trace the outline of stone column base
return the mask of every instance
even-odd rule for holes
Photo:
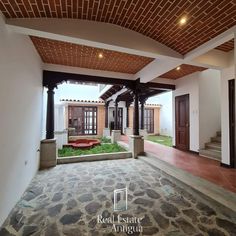
[[[40,169],[42,169],[56,166],[57,162],[57,154],[56,139],[46,139],[41,141],[40,154]]]
[[[114,143],[120,140],[121,136],[121,131],[119,130],[112,130],[111,141],[113,143]]]
[[[54,133],[56,141],[57,149],[62,149],[64,144],[68,144],[68,131],[66,130],[62,130],[64,131],[55,131]]]
[[[144,152],[144,140],[142,136],[136,135],[130,135],[129,138],[129,148],[132,153],[133,158],[137,158],[138,155],[142,155]]]
[[[147,138],[148,134],[146,129],[140,129],[139,132],[140,136],[143,136],[145,140]]]
[[[133,130],[131,128],[127,127],[126,129],[125,127],[125,135],[127,135],[128,136],[133,134]]]
[[[104,128],[103,131],[103,137],[109,137],[110,135],[110,129],[108,128]]]

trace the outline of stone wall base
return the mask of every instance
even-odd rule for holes
[[[120,140],[121,136],[121,131],[119,130],[112,130],[111,141],[113,143],[114,143]]]
[[[42,169],[56,166],[57,162],[57,154],[56,139],[46,139],[41,141],[40,154],[40,169]]]
[[[132,129],[128,127],[126,128],[125,129],[125,135],[127,135],[128,136],[133,134],[133,129]]]
[[[62,149],[64,144],[67,144],[68,142],[68,131],[66,130],[62,130],[64,131],[56,131],[54,132],[56,140],[57,149]]]
[[[140,136],[143,136],[145,140],[147,138],[148,134],[146,129],[140,129],[139,132]]]
[[[142,136],[136,135],[130,135],[129,138],[129,148],[132,153],[133,158],[137,158],[139,154],[140,155],[143,155],[144,153],[144,140]]]
[[[110,129],[108,128],[104,128],[103,131],[103,137],[109,137],[110,135]]]

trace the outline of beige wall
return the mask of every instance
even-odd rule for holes
[[[154,134],[160,134],[160,108],[158,107],[156,108],[154,108]]]
[[[97,134],[98,136],[102,136],[103,134],[103,130],[105,127],[105,109],[104,105],[101,105],[97,106],[97,112],[98,110],[97,117],[97,123],[98,127],[97,128]]]
[[[129,126],[132,130],[133,128],[133,107],[130,107],[129,110]]]

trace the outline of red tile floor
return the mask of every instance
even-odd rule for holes
[[[222,187],[226,189],[236,193],[236,169],[230,169],[220,166],[220,162],[213,160],[194,154],[187,152],[182,151],[174,148],[165,146],[160,144],[154,143],[148,141],[144,141],[144,147],[145,151],[154,154],[158,158],[169,163],[170,164],[189,172],[194,175],[201,177]],[[128,136],[122,136],[120,140],[126,143],[128,142]]]

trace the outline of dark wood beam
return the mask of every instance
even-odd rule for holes
[[[133,101],[133,92],[134,91],[128,90],[126,91],[125,91],[121,94],[117,96],[117,100],[122,101],[124,101],[132,103]]]
[[[70,73],[44,70],[43,73],[43,86],[47,87],[51,85],[57,85],[67,81],[76,82],[90,82],[102,84],[118,85],[122,85],[127,87],[128,89],[132,89],[132,91],[135,87],[135,81],[131,80],[127,80],[119,78],[113,78],[98,76],[87,75]],[[175,89],[175,85],[161,83],[157,83],[149,82],[147,83],[140,83],[139,86],[164,90],[173,90]]]
[[[120,85],[124,85],[129,87],[133,87],[134,83],[134,81],[130,80],[126,80],[118,78],[113,78],[98,76],[87,75],[70,73],[60,72],[50,71],[44,70],[43,73],[43,86],[47,87],[50,85],[57,85],[67,81],[76,82],[92,82],[101,84]]]
[[[118,130],[118,103],[119,103],[116,99],[115,103],[115,107],[114,118],[114,129],[117,130]]]
[[[135,135],[139,135],[139,101],[140,85],[139,87],[140,83],[140,79],[137,79],[135,85],[135,89],[133,90],[134,96],[134,101],[133,118],[133,134]]]
[[[145,93],[146,94],[141,94],[140,97],[142,100],[146,100],[150,97],[154,96],[161,93],[166,92],[162,90],[152,90]]]
[[[175,90],[176,86],[171,84],[157,83],[149,82],[147,83],[143,83],[140,85],[147,87],[151,89],[151,88],[163,90]]]
[[[127,108],[126,113],[126,127],[129,128],[129,108],[131,104],[131,102],[127,102],[126,100],[126,110]]]
[[[54,88],[56,87],[52,86],[49,86],[48,88],[47,95],[48,93],[47,106],[46,123],[46,139],[54,139]]]
[[[140,126],[142,127],[140,127],[143,131],[144,129],[144,112],[145,106],[144,108],[145,101],[144,100],[140,102],[141,104],[141,112],[140,117],[141,121],[140,119]]]
[[[108,115],[109,111],[109,105],[110,101],[111,100],[105,102],[105,128],[109,128],[108,119],[108,117],[109,113]]]

